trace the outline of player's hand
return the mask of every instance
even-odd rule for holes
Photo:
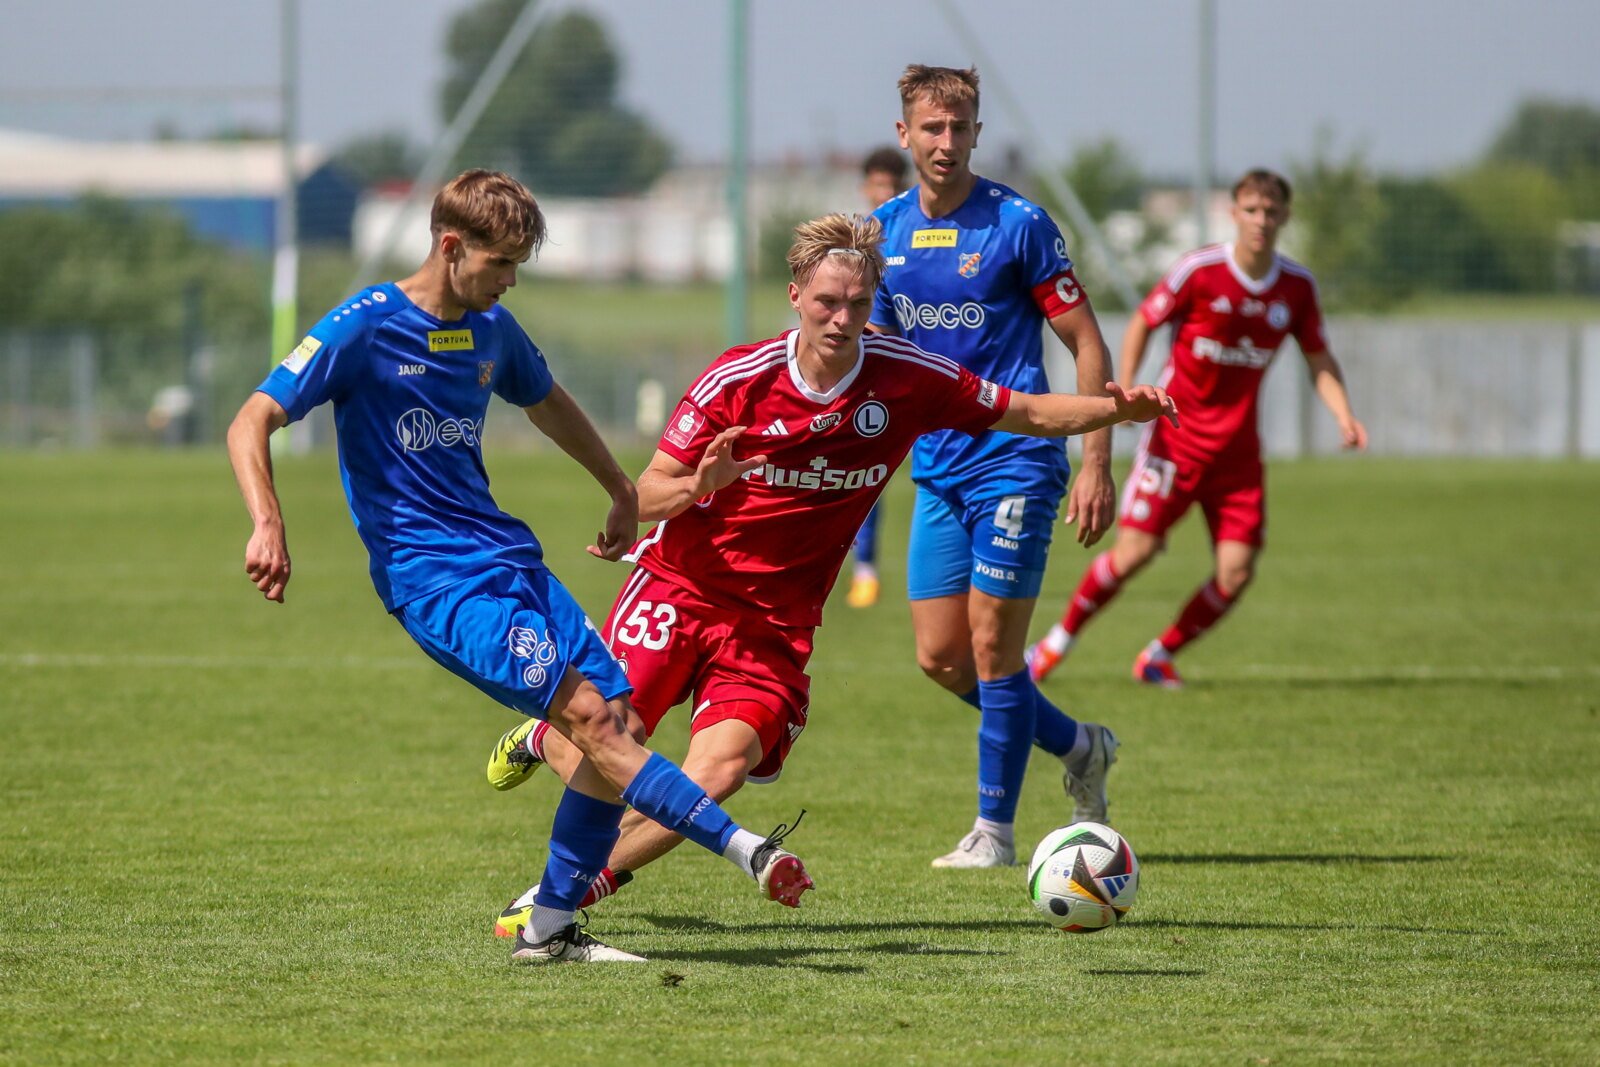
[[[1067,508],[1064,520],[1066,524],[1078,524],[1077,541],[1088,548],[1098,542],[1114,523],[1116,517],[1115,486],[1108,470],[1103,466],[1096,464],[1084,464],[1075,478],[1067,499]]]
[[[619,491],[614,496],[604,529],[598,533],[594,544],[586,546],[586,552],[598,558],[609,561],[617,561],[637,539],[639,506],[637,492],[632,482],[628,482],[626,493]]]
[[[1106,382],[1105,387],[1108,395],[1114,400],[1118,417],[1125,421],[1143,423],[1165,416],[1174,428],[1179,425],[1176,404],[1162,388],[1150,385],[1139,385],[1126,392],[1116,382]]]
[[[247,544],[245,566],[247,575],[267,600],[283,603],[285,588],[291,575],[291,565],[283,527],[279,524],[257,527]]]
[[[696,499],[701,499],[731,484],[747,473],[765,465],[768,458],[765,453],[740,460],[733,458],[733,444],[749,428],[745,426],[732,426],[722,431],[712,439],[696,469]]]
[[[1360,421],[1352,417],[1340,425],[1342,445],[1347,450],[1365,451],[1368,443],[1368,437],[1366,429]]]

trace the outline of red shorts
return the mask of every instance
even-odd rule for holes
[[[692,697],[691,733],[726,719],[745,721],[757,731],[764,756],[748,777],[755,782],[775,780],[791,747],[806,725],[809,703],[809,677],[804,670],[813,651],[813,628],[777,626],[761,614],[715,605],[672,580],[637,567],[624,584],[604,624],[602,635],[634,688],[632,702],[651,734],[669,709]]]
[[[1122,499],[1118,523],[1165,539],[1166,533],[1194,503],[1200,503],[1213,541],[1237,541],[1259,548],[1264,544],[1265,524],[1264,468],[1258,455],[1240,459],[1211,460],[1204,463],[1165,456],[1159,442],[1147,440],[1139,447]]]

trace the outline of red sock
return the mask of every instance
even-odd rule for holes
[[[604,867],[594,880],[580,903],[579,907],[586,908],[612,894],[632,880],[632,873],[626,870],[614,872],[608,867]]]
[[[544,742],[550,727],[549,723],[541,720],[525,740],[524,745],[534,757],[543,762],[545,761]]]
[[[1160,644],[1170,653],[1174,654],[1191,641],[1199,637],[1217,623],[1228,612],[1235,600],[1226,595],[1213,579],[1200,588],[1183,608],[1177,620],[1160,638]]]
[[[1115,597],[1121,586],[1121,578],[1116,572],[1111,552],[1107,551],[1096,557],[1087,569],[1062,618],[1062,627],[1070,635],[1076,635],[1081,627],[1101,608]]]

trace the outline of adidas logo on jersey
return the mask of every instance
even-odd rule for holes
[[[1212,311],[1220,314],[1230,314],[1232,311],[1232,305],[1228,298],[1224,295],[1218,297],[1211,303],[1210,308]]]
[[[781,419],[775,421],[761,432],[761,436],[783,436],[788,434],[789,430],[784,424]]]

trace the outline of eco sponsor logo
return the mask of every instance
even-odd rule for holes
[[[413,408],[401,415],[396,424],[397,437],[405,452],[420,452],[436,444],[449,448],[461,443],[474,448],[479,446],[484,420],[473,421],[463,418],[439,418],[425,408]]]
[[[474,349],[472,333],[470,329],[429,331],[427,335],[430,352],[457,351],[469,351]]]
[[[904,294],[896,294],[894,298],[895,311],[902,330],[909,330],[915,327],[952,329],[957,328],[977,329],[985,323],[986,311],[981,304],[970,301],[957,305],[952,303],[934,304],[918,304]]]

